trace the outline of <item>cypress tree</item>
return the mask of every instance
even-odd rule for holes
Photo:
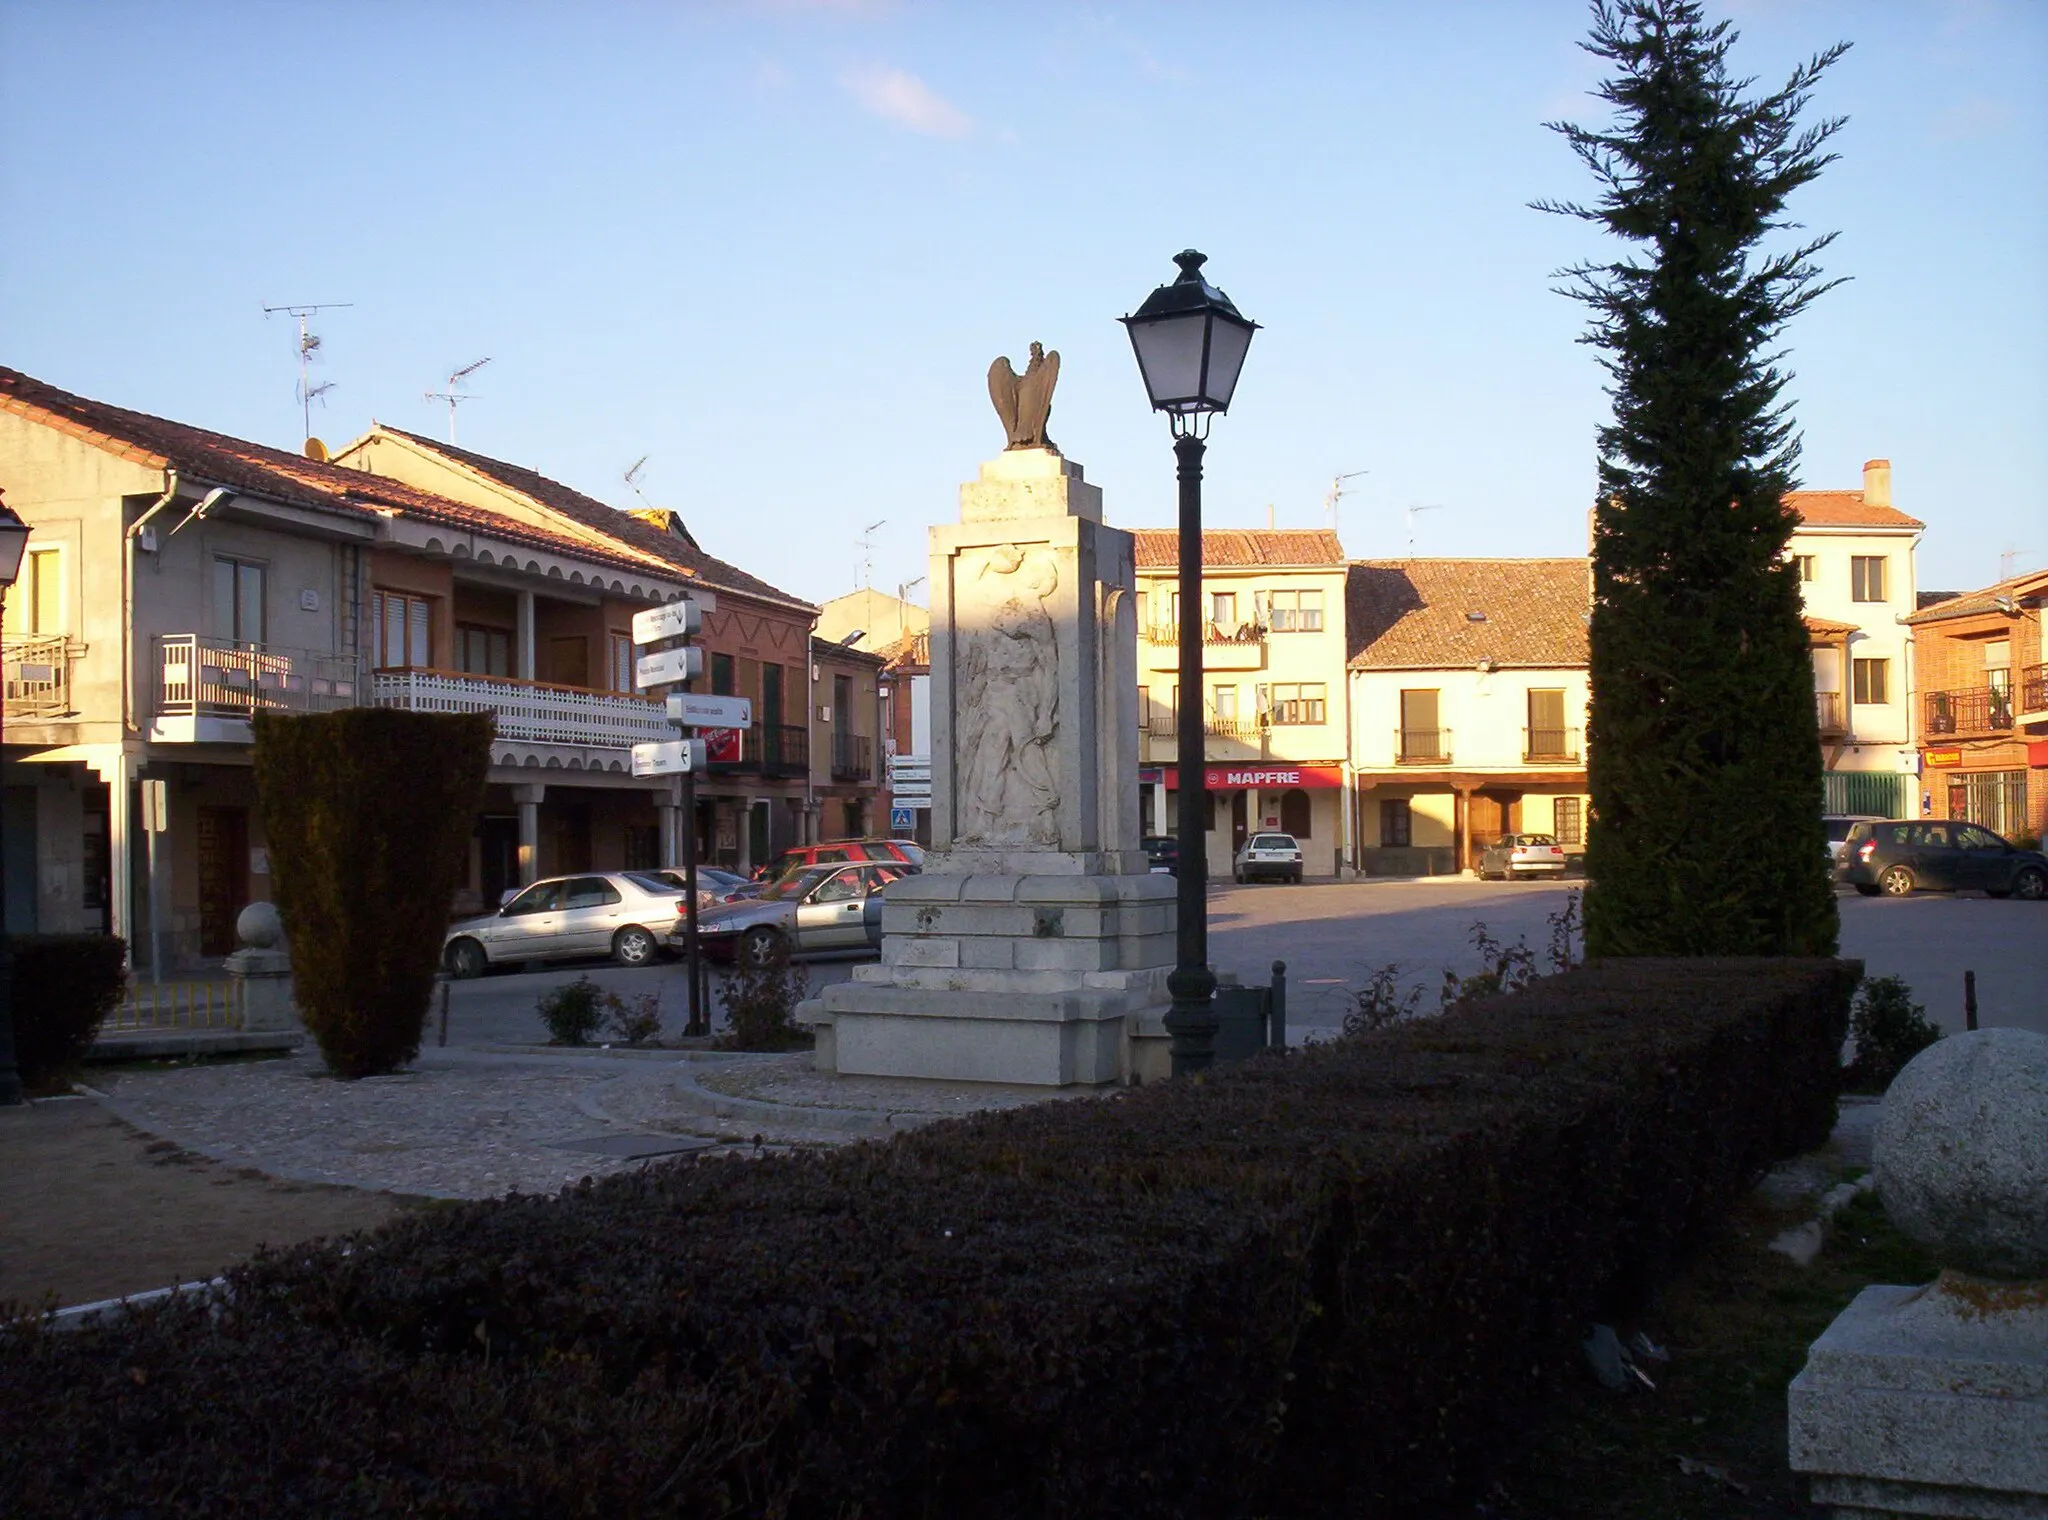
[[[1726,23],[1705,26],[1695,0],[1595,0],[1589,51],[1615,67],[1597,92],[1616,112],[1603,131],[1553,122],[1600,186],[1596,204],[1537,202],[1538,208],[1584,219],[1637,246],[1613,263],[1580,263],[1559,275],[1593,315],[1585,341],[1602,349],[1614,416],[1600,431],[1590,652],[1587,950],[1592,955],[1834,954],[1839,920],[1826,864],[1820,755],[1811,661],[1795,569],[1786,559],[1799,441],[1782,394],[1788,377],[1773,346],[1782,325],[1828,288],[1813,260],[1833,234],[1769,251],[1759,245],[1783,228],[1786,198],[1834,160],[1821,149],[1844,119],[1798,127],[1811,87],[1847,44],[1814,56],[1775,94],[1745,99],[1753,81],[1730,79],[1725,60],[1735,37]]]

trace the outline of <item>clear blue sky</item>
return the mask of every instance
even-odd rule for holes
[[[0,2],[0,360],[83,394],[288,447],[300,442],[293,327],[265,303],[353,301],[322,316],[315,432],[338,443],[375,419],[445,436],[446,409],[422,399],[457,366],[490,356],[459,416],[460,442],[631,505],[621,473],[644,453],[647,496],[683,511],[705,547],[813,600],[859,584],[862,529],[875,520],[873,581],[888,587],[924,572],[924,529],[955,514],[957,484],[1002,443],[982,378],[991,358],[1041,340],[1064,355],[1051,431],[1129,527],[1170,521],[1173,462],[1118,325],[1189,244],[1262,332],[1208,457],[1211,523],[1319,526],[1331,475],[1367,469],[1340,505],[1345,547],[1358,557],[1404,553],[1410,506],[1419,554],[1580,553],[1604,399],[1579,307],[1550,292],[1552,270],[1599,247],[1590,231],[1526,205],[1592,190],[1547,118],[1597,119],[1577,0],[1247,4],[760,3],[112,3],[108,0]],[[1856,45],[1820,87],[1815,111],[1849,115],[1837,164],[1793,206],[1810,227],[1841,231],[1825,265],[1852,278],[1790,329],[1806,486],[1857,488],[1866,457],[1893,460],[1896,504],[1926,521],[1920,584],[1960,588],[2048,561],[2048,13],[2040,0],[1713,0],[1742,31],[1737,67],[1775,85],[1799,59],[1840,38]]]

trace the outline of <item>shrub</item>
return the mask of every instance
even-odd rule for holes
[[[424,714],[371,707],[309,716],[255,715],[254,776],[272,861],[275,903],[291,942],[295,999],[331,1070],[348,1079],[394,1071],[418,1053],[452,900],[460,881],[486,775],[495,720],[488,714]]]
[[[586,974],[568,984],[555,986],[543,994],[537,1002],[537,1012],[549,1031],[555,1043],[572,1046],[585,1046],[604,1020],[606,994]]]
[[[171,1303],[105,1329],[16,1336],[0,1360],[0,1491],[30,1515],[773,1515],[788,1520],[905,1515],[1180,1517],[1463,1514],[1540,1400],[1540,1369],[1572,1359],[1583,1323],[1632,1306],[1763,1168],[1827,1135],[1854,971],[1843,963],[1781,960],[1600,963],[1449,1014],[1095,1102],[1052,1102],[950,1122],[834,1152],[650,1167],[541,1198],[516,1197],[409,1217],[368,1236],[277,1251],[233,1272],[222,1304]],[[1103,1410],[1122,1410],[1116,1440],[1103,1439]]]
[[[25,1087],[62,1090],[75,1080],[105,1018],[117,1006],[127,983],[125,942],[115,935],[12,935],[12,1014],[17,1064]]]
[[[1844,1085],[1855,1091],[1882,1092],[1913,1057],[1943,1037],[1941,1029],[1925,1017],[1925,1008],[1914,999],[1907,983],[1898,976],[1885,976],[1867,979],[1858,991],[1852,1010],[1850,1030],[1854,1043],[1854,1057],[1844,1073]]]
[[[615,1040],[632,1045],[638,1045],[658,1038],[662,1032],[663,1024],[658,993],[647,992],[626,1000],[614,992],[606,992],[604,999],[605,1027]]]
[[[719,999],[731,1028],[718,1042],[720,1048],[754,1051],[781,1051],[808,1046],[811,1037],[794,1023],[794,1010],[807,994],[808,982],[803,969],[792,962],[786,941],[777,939],[774,953],[766,965],[755,966],[743,961],[720,988]]]

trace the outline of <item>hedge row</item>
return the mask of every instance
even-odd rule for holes
[[[1827,1136],[1855,967],[1832,961],[1609,962],[1431,1021],[1113,1097],[987,1115],[825,1155],[669,1165],[533,1198],[461,1206],[353,1240],[277,1253],[234,1273],[225,1306],[174,1305],[98,1331],[24,1336],[0,1358],[1,1490],[30,1515],[760,1515],[796,1517],[1438,1514],[1477,1491],[1529,1410],[1538,1370],[1568,1352],[1590,1319],[1621,1315],[1768,1165]]]
[[[127,984],[126,945],[120,937],[92,934],[10,935],[12,957],[11,1006],[17,1061],[23,1083],[33,1089],[63,1086],[76,1077],[106,1017],[117,1007]]]

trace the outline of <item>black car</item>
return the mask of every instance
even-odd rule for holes
[[[1863,895],[1904,896],[1916,890],[1981,889],[1994,898],[2048,899],[2048,857],[2035,850],[2018,848],[1988,830],[1967,822],[1923,819],[1856,822],[1848,832],[1837,877]]]
[[[1147,857],[1149,871],[1155,874],[1177,875],[1179,848],[1178,839],[1172,836],[1145,836],[1140,841]]]

